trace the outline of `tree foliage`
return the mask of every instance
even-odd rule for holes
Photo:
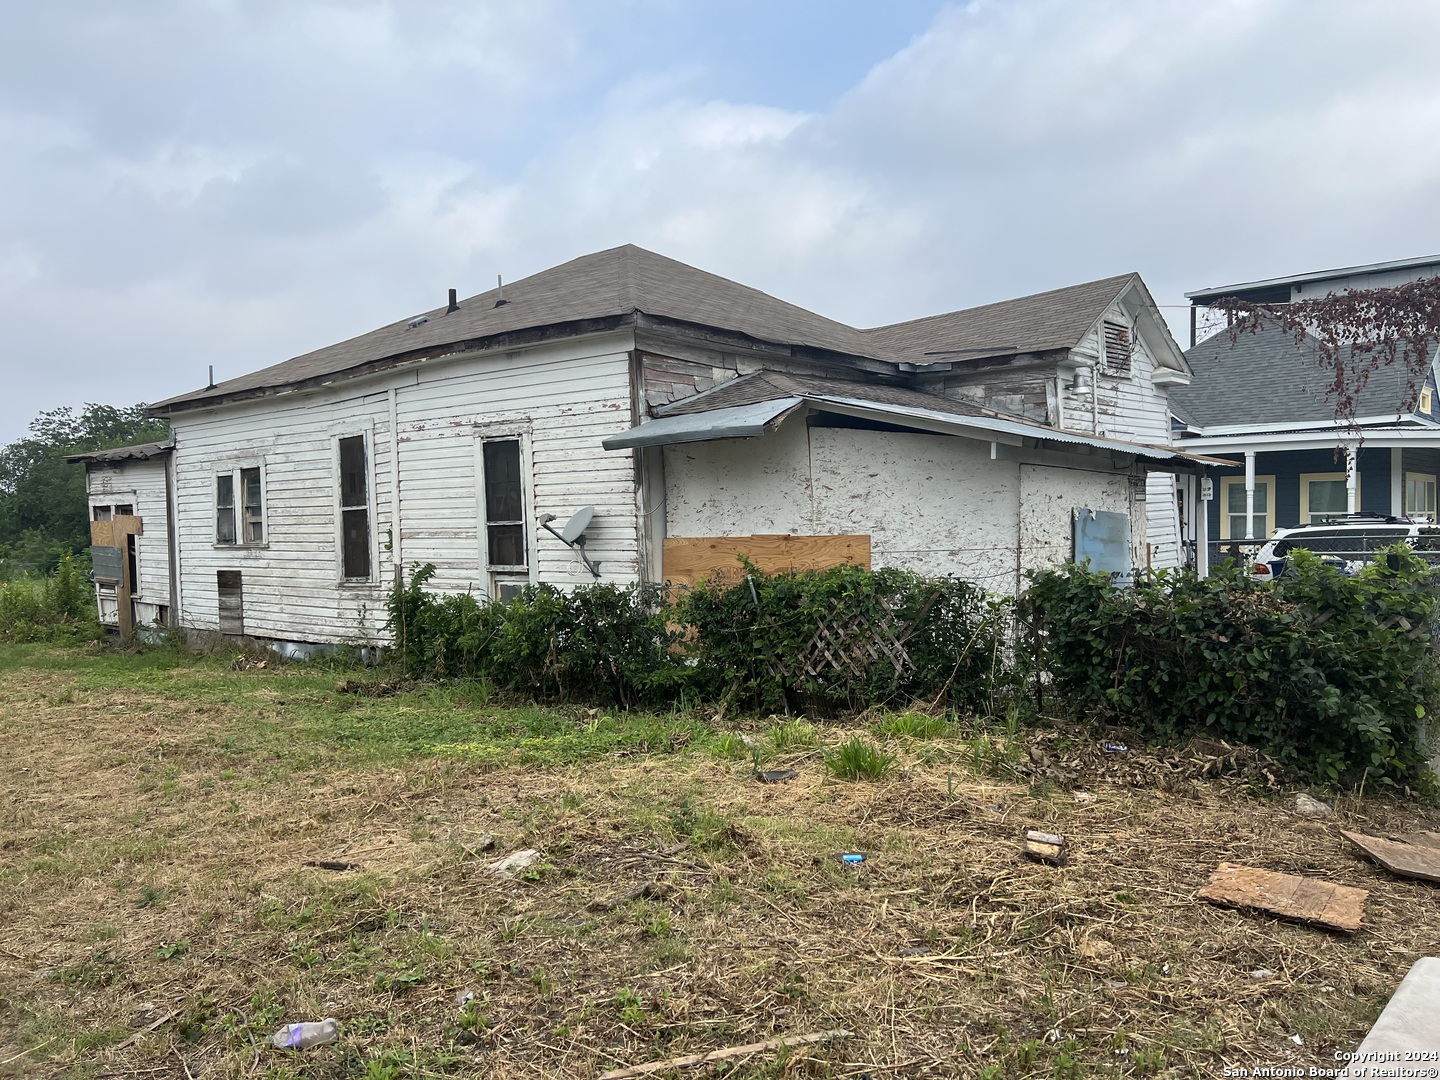
[[[1293,337],[1297,344],[1313,339],[1318,349],[1319,363],[1330,378],[1325,394],[1336,403],[1336,418],[1353,426],[1357,399],[1374,373],[1381,368],[1401,363],[1407,375],[1406,400],[1394,402],[1397,411],[1411,411],[1428,375],[1434,343],[1440,339],[1440,278],[1426,278],[1393,287],[1372,289],[1353,289],[1276,304],[1252,303],[1234,298],[1224,299],[1213,305],[1226,313],[1230,339],[1274,325]]]
[[[88,404],[78,412],[68,407],[43,412],[30,423],[28,435],[0,449],[0,578],[26,569],[53,572],[64,556],[83,552],[89,545],[87,501],[83,465],[66,463],[65,457],[70,454],[161,440],[169,435],[166,421],[149,418],[143,403],[128,407]]]

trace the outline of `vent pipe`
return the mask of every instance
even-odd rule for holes
[[[207,389],[211,389],[215,388],[214,373],[213,364],[208,366],[208,378]]]
[[[493,307],[497,308],[506,305],[509,301],[505,298],[503,290],[503,281],[500,275],[497,275],[497,288],[498,296]]]
[[[447,314],[452,313],[458,310],[457,291],[454,287],[448,290],[448,303],[446,311]]]

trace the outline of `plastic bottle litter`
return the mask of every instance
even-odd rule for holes
[[[272,1044],[279,1049],[304,1049],[333,1042],[339,1037],[339,1022],[331,1017],[317,1022],[309,1022],[289,1024],[278,1030],[272,1037]]]
[[[850,852],[840,853],[839,859],[842,863],[856,865],[865,862],[865,855],[861,853]]]

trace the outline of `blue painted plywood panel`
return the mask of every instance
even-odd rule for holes
[[[1092,510],[1088,508],[1077,508],[1074,513],[1075,562],[1083,564],[1087,561],[1092,572],[1117,574],[1125,580],[1129,579],[1133,568],[1131,564],[1131,524],[1129,514]]]

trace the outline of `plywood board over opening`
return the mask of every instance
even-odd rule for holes
[[[870,569],[870,535],[848,534],[824,536],[807,536],[791,534],[756,534],[745,536],[715,537],[668,537],[663,543],[663,578],[673,584],[690,586],[710,577],[736,581],[741,575],[740,555],[744,556],[765,573],[772,574],[795,570],[824,569],[847,563]]]

